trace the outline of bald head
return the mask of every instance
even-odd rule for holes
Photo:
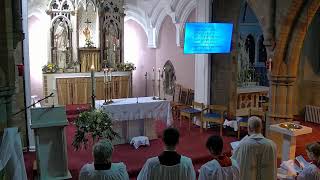
[[[253,116],[249,118],[248,121],[248,133],[250,134],[254,133],[256,134],[261,133],[262,125],[262,121],[259,117],[255,116]]]

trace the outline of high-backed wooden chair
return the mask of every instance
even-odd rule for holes
[[[188,89],[181,87],[180,98],[179,96],[179,101],[177,104],[176,102],[174,106],[172,106],[172,112],[175,117],[179,117],[179,114],[180,110],[188,107],[187,103],[189,94],[189,89]]]
[[[261,118],[263,127],[263,133],[264,135],[265,127],[264,129],[265,119],[265,112],[261,110],[257,109],[251,108],[248,113],[248,117],[243,117],[238,123],[238,140],[240,137],[241,127],[248,127],[248,118],[252,116],[256,116],[260,118]]]
[[[204,104],[202,103],[194,102],[193,100],[192,105],[192,106],[188,108],[184,109],[183,108],[180,112],[180,125],[181,127],[181,122],[184,117],[188,119],[189,121],[189,129],[188,129],[190,132],[191,124],[192,122],[194,117],[199,117],[201,120],[202,116],[202,113],[205,108]]]
[[[220,105],[208,105],[208,106],[204,111],[201,121],[201,125],[200,132],[202,132],[203,124],[204,122],[205,126],[205,129],[207,129],[207,123],[211,122],[220,125],[220,136],[222,136],[222,131],[224,120],[225,113],[226,113],[228,108],[226,106]]]

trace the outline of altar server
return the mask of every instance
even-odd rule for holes
[[[92,164],[87,164],[83,166],[80,172],[79,179],[82,180],[129,180],[129,177],[124,163],[112,163],[112,158],[113,146],[111,142],[107,140],[102,140],[100,141],[94,145],[93,149],[93,153],[94,161]]]
[[[239,165],[240,169],[240,180],[276,180],[277,169],[276,156],[276,146],[274,142],[264,137],[261,133],[262,126],[262,122],[260,118],[255,116],[253,116],[248,119],[248,131],[249,137],[245,138],[234,151],[232,158],[236,160]]]
[[[212,136],[208,138],[206,145],[207,148],[211,154],[213,158],[214,159],[201,166],[200,170],[199,179],[200,180],[238,180],[239,178],[239,168],[236,161],[231,159],[227,156],[222,154],[223,146],[223,141],[221,137],[219,136]]]
[[[194,180],[196,179],[194,170],[191,159],[187,157],[181,155],[176,152],[176,146],[179,141],[179,133],[177,129],[173,128],[168,128],[164,131],[162,139],[165,145],[165,149],[162,154],[156,157],[149,158],[144,165],[138,176],[137,180]]]
[[[311,164],[303,168],[303,170],[297,177],[298,180],[320,180],[320,144],[318,143],[311,143],[313,144],[308,144],[306,147],[306,151],[309,158],[312,161]]]

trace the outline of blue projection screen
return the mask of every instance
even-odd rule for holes
[[[221,53],[229,53],[231,50],[231,44],[232,36],[233,24],[227,23],[186,23],[185,27],[184,54],[198,54]]]

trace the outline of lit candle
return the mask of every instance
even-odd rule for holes
[[[117,45],[113,44],[113,50],[116,51],[116,46]]]
[[[153,74],[153,80],[155,80],[155,68],[154,67],[152,68]]]
[[[95,79],[94,70],[94,66],[92,63],[91,70],[91,74],[92,88],[92,97],[91,95],[92,99],[92,108],[95,109]]]

